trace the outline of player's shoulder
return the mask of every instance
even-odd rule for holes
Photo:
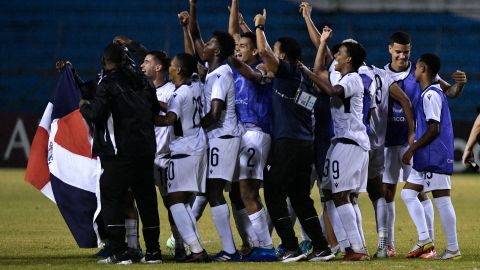
[[[442,92],[439,84],[435,84],[430,86],[422,93],[422,95],[424,100],[432,101],[441,99],[441,94]]]

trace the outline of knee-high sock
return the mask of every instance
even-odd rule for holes
[[[357,252],[361,252],[364,246],[358,228],[357,223],[357,219],[355,211],[353,205],[350,203],[348,203],[343,205],[336,207],[337,210],[346,233],[349,241],[353,250]]]
[[[235,243],[234,245],[233,235],[231,230],[230,221],[229,209],[227,204],[222,204],[222,205],[211,207],[211,211],[214,223],[221,239],[222,243],[222,247],[225,252],[232,254],[236,252]]]
[[[373,203],[375,209],[378,234],[378,246],[379,248],[383,248],[385,247],[388,234],[387,225],[386,227],[387,219],[387,211],[385,198],[382,197],[378,199]]]
[[[425,240],[430,239],[428,231],[427,222],[426,224],[424,209],[422,205],[417,196],[418,196],[419,192],[409,189],[403,189],[401,193],[402,198],[405,203],[409,213],[417,229],[418,235],[418,240],[421,241]]]
[[[134,248],[134,249],[138,248],[138,233],[137,220],[135,219],[125,219],[125,226],[126,232],[127,244],[129,248]]]
[[[196,232],[196,224],[193,222],[191,217],[187,210],[186,204],[181,203],[171,205],[170,210],[180,233],[185,242],[190,246],[192,252],[197,253],[202,252],[203,248],[200,243],[200,241]]]
[[[432,201],[429,199],[428,199],[421,202],[424,209],[427,226],[429,233],[430,238],[433,242],[434,240],[434,211]]]
[[[272,248],[273,246],[272,239],[269,232],[268,223],[268,218],[266,212],[264,208],[262,208],[262,209],[248,216],[258,240],[259,246],[259,247],[266,248]]]
[[[443,197],[435,198],[435,204],[439,212],[440,217],[442,222],[442,226],[445,234],[446,235],[447,245],[448,250],[455,251],[459,249],[457,237],[456,224],[456,216],[451,199],[448,195]]]
[[[353,207],[355,212],[358,231],[362,240],[363,246],[366,246],[365,238],[363,230],[362,219],[363,221],[361,211],[358,202],[358,200],[357,199],[354,205],[353,203]]]
[[[232,207],[232,212],[237,229],[242,240],[244,246],[249,246],[251,240],[254,247],[258,247],[259,243],[258,238],[250,219],[248,214],[246,208],[245,208],[238,210],[234,208],[236,207]]]
[[[201,217],[206,206],[208,202],[206,196],[196,196],[193,205],[191,206],[195,219],[198,221]]]
[[[387,217],[386,220],[388,235],[388,244],[393,246],[394,244],[394,234],[395,215],[395,201],[386,204]]]
[[[337,241],[343,249],[350,247],[350,242],[348,241],[346,232],[344,228],[338,212],[337,213],[337,209],[334,204],[333,200],[330,200],[326,202],[326,205],[329,216],[329,219],[334,232],[337,239]]]

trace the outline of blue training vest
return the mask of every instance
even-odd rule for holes
[[[398,102],[389,96],[387,129],[386,133],[385,144],[386,147],[392,146],[403,145],[408,142],[408,125],[406,121],[405,115],[401,106]],[[399,86],[406,94],[410,100],[414,111],[420,98],[422,92],[420,88],[419,84],[415,79],[415,71],[416,67],[412,63],[412,66],[408,75],[405,79],[396,82]]]
[[[413,168],[420,172],[428,172],[451,175],[453,172],[454,150],[454,139],[452,123],[446,95],[437,86],[431,85],[421,94],[421,96],[415,110],[416,122],[416,141],[428,130],[428,123],[425,117],[423,106],[423,97],[428,90],[432,90],[436,92],[440,95],[442,101],[442,105],[440,121],[440,134],[429,144],[416,150],[413,157]]]
[[[233,68],[233,74],[235,82],[236,113],[241,123],[251,123],[261,128],[263,132],[270,133],[272,122],[271,118],[272,88],[272,84],[262,85],[254,81],[247,79],[236,70]],[[257,65],[262,62],[250,66],[255,70]]]

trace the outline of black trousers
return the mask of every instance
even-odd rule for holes
[[[108,237],[114,254],[119,254],[127,250],[127,245],[125,241],[125,214],[127,193],[129,188],[132,190],[143,226],[142,230],[147,251],[157,251],[159,248],[159,218],[157,200],[153,174],[153,156],[148,156],[134,159],[130,158],[114,157],[102,157],[101,161],[104,171],[100,179],[101,202],[103,217],[107,231]]]
[[[269,165],[271,166],[264,181],[264,189],[266,204],[274,226],[284,245],[287,250],[294,250],[298,248],[298,241],[295,235],[292,223],[290,219],[287,207],[286,198],[289,197],[292,206],[303,228],[312,241],[314,249],[324,249],[328,248],[328,244],[323,236],[322,231],[316,210],[315,210],[313,201],[310,197],[310,181],[311,167],[313,163],[313,142],[289,139],[281,139],[272,141],[272,149],[270,153]]]

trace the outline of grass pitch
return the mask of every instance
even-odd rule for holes
[[[397,210],[395,239],[398,257],[381,260],[373,260],[366,262],[351,262],[345,263],[339,260],[325,263],[312,263],[306,262],[286,264],[280,263],[232,263],[210,264],[176,264],[166,253],[165,242],[170,234],[167,216],[163,205],[159,204],[161,220],[161,236],[160,240],[166,262],[162,265],[103,266],[96,264],[96,259],[92,255],[98,250],[94,249],[78,249],[56,206],[32,186],[23,180],[25,171],[21,169],[1,169],[0,174],[0,182],[3,186],[0,190],[0,269],[103,269],[107,268],[152,269],[251,269],[327,269],[410,269],[414,268],[429,269],[480,269],[480,175],[455,175],[452,179],[453,188],[452,197],[457,217],[457,227],[459,243],[463,258],[456,261],[429,261],[406,259],[402,257],[416,241],[417,233],[398,192],[396,206]],[[377,242],[373,209],[367,195],[362,193],[360,201],[363,217],[363,226],[368,247],[371,253],[375,252]],[[211,218],[208,206],[199,224],[200,234],[205,247],[211,254],[218,252],[222,247]],[[439,215],[435,212],[436,247],[440,253],[446,246]],[[320,210],[318,190],[314,188],[312,196],[316,204],[317,210]],[[233,226],[237,246],[241,242]],[[274,243],[279,244],[279,238],[274,233]]]

